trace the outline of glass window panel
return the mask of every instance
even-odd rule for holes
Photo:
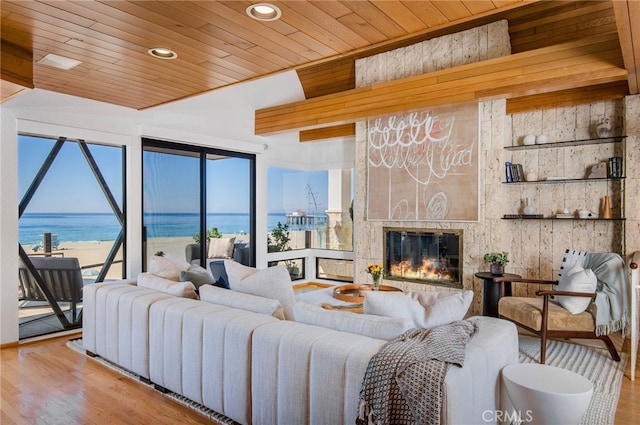
[[[269,262],[268,265],[270,267],[281,265],[285,266],[289,272],[292,281],[304,279],[305,275],[304,258],[293,258],[291,259],[276,261]]]
[[[233,257],[238,261],[246,265],[253,264],[249,247],[251,224],[251,159],[210,154],[207,157],[207,222],[208,236],[216,237],[235,238]]]
[[[353,274],[354,268],[353,260],[325,258],[317,258],[316,274],[317,278],[349,282],[353,282],[354,278]]]
[[[309,248],[353,251],[352,232],[352,219],[350,209],[353,196],[353,169],[344,169],[313,171],[308,171],[271,167],[268,171],[268,204],[267,208],[268,242],[268,252],[277,252]]]
[[[21,263],[30,262],[34,259],[50,258],[54,261],[59,258],[72,259],[77,258],[80,268],[77,272],[81,277],[83,285],[101,280],[120,279],[124,277],[123,257],[124,245],[120,245],[111,264],[105,264],[119,236],[123,235],[123,226],[112,209],[95,173],[99,173],[104,180],[111,195],[121,211],[124,205],[123,188],[124,170],[123,166],[124,148],[120,146],[99,145],[77,141],[34,136],[18,135],[18,188],[21,202],[25,207],[18,223],[19,242],[26,255]],[[65,296],[55,292],[59,283],[49,289],[58,302],[52,305],[33,281],[30,272],[19,274],[19,334],[22,339],[81,326],[79,316],[73,316],[73,303],[62,300]],[[93,171],[81,148],[81,144],[85,147],[98,169]],[[38,185],[35,180],[43,165],[49,166]],[[59,152],[53,157],[52,150],[57,143],[62,143]],[[31,187],[36,188],[29,200],[24,197]],[[66,317],[67,323],[57,314],[58,310]],[[81,304],[76,304],[76,314],[81,310]],[[72,271],[68,276],[70,286]]]
[[[146,257],[147,263],[153,255],[161,254],[177,258],[185,258],[185,246],[194,242],[194,236],[199,234],[200,218],[200,157],[192,152],[154,150],[146,146],[143,155],[143,204],[144,216],[143,223],[146,234]]]

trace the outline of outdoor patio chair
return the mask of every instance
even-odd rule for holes
[[[77,305],[82,300],[83,280],[78,258],[44,257],[28,257],[41,277],[48,290],[53,298],[52,300],[48,299],[42,291],[35,278],[22,261],[20,261],[19,272],[19,301],[27,301],[66,302],[70,303],[72,318],[71,322],[74,323],[78,320]]]

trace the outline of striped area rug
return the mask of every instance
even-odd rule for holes
[[[613,424],[620,391],[621,382],[628,357],[627,353],[620,353],[621,361],[617,363],[611,359],[607,350],[555,340],[549,340],[547,344],[547,365],[559,367],[579,374],[590,380],[594,385],[594,391],[590,405],[580,425],[602,425]],[[519,335],[519,363],[538,363],[540,352],[540,340],[536,337]],[[177,394],[169,392],[165,395],[223,425],[236,425],[236,422],[208,408]],[[138,379],[137,376],[97,356],[95,360],[134,379]],[[69,347],[84,354],[81,338],[67,342]]]
[[[547,341],[546,364],[568,370],[583,376],[592,382],[595,387],[590,405],[579,425],[602,425],[613,424],[620,391],[621,383],[628,356],[626,353],[620,353],[621,361],[617,362],[612,360],[607,350],[573,343],[554,340]],[[539,363],[540,353],[540,338],[521,335],[519,339],[519,347],[520,351],[519,358],[520,363]]]

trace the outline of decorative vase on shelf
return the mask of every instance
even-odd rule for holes
[[[603,205],[603,209],[602,218],[608,219],[612,219],[612,214],[610,197],[611,196],[607,195],[604,198]]]
[[[596,126],[596,133],[598,137],[602,138],[606,138],[611,136],[611,132],[612,126],[609,118],[602,117],[600,121]]]
[[[525,200],[525,205],[523,211],[525,215],[534,215],[535,213],[535,209],[533,206],[533,204],[531,198],[527,197]]]

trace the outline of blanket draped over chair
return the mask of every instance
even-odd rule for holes
[[[628,289],[627,272],[624,261],[620,255],[613,253],[593,253],[581,251],[569,251],[564,255],[565,266],[568,271],[575,264],[581,264],[583,268],[592,270],[597,277],[598,281],[595,300],[595,321],[596,325],[595,332],[598,336],[620,331],[624,336],[629,331],[628,327],[631,323],[630,306],[630,298]]]
[[[451,323],[430,329],[410,329],[400,336],[388,342],[370,360],[364,377],[360,397],[360,410],[356,425],[410,424],[440,424],[444,381],[449,367],[453,364],[463,367],[466,345],[478,328],[478,323],[473,319]]]

